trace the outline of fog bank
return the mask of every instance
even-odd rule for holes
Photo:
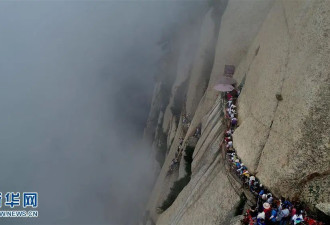
[[[163,33],[174,27],[178,22],[188,19],[188,15],[203,5],[203,2],[141,1],[120,2],[114,1],[33,1],[29,2],[17,1],[0,3],[0,115],[1,163],[0,190],[3,194],[8,191],[22,192],[27,191],[39,191],[39,219],[1,219],[3,224],[135,224],[150,190],[152,179],[152,161],[149,157],[148,148],[142,146],[140,142],[148,112],[153,86],[153,77],[157,70],[157,61],[162,55],[161,49],[157,44]]]

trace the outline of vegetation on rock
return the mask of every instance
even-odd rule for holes
[[[161,211],[162,212],[169,208],[173,203],[179,194],[183,189],[189,182],[191,178],[191,164],[193,160],[193,157],[194,147],[187,146],[187,147],[185,150],[185,154],[184,158],[186,163],[185,166],[186,175],[182,178],[174,182],[173,186],[171,187],[170,192],[167,197],[159,208]]]

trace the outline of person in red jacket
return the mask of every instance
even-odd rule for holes
[[[266,201],[263,205],[265,216],[265,220],[268,221],[270,219],[271,215],[271,207],[269,203],[267,202]]]

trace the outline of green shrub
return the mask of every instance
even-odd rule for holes
[[[174,182],[174,184],[170,190],[170,192],[167,197],[159,208],[162,210],[160,211],[164,211],[170,207],[173,203],[179,194],[183,189],[189,182],[190,181],[190,177],[188,176],[186,176]]]
[[[161,211],[162,212],[169,208],[173,203],[179,194],[183,189],[189,182],[191,178],[191,164],[193,160],[193,157],[194,147],[192,147],[188,146],[187,148],[186,146],[184,160],[186,161],[185,168],[186,173],[185,177],[182,178],[174,182],[173,186],[171,187],[170,192],[167,197],[159,208]]]
[[[241,215],[243,213],[245,202],[246,204],[247,199],[244,193],[242,192],[240,196],[240,200],[235,210],[235,216]]]

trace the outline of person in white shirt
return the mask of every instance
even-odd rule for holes
[[[264,221],[265,217],[265,212],[263,211],[261,212],[257,215],[257,219],[263,219]]]
[[[233,146],[233,142],[231,141],[230,140],[227,144],[227,148],[232,147]]]
[[[299,224],[303,221],[303,217],[301,212],[302,211],[298,212],[293,216],[291,220],[292,220],[294,225]]]

